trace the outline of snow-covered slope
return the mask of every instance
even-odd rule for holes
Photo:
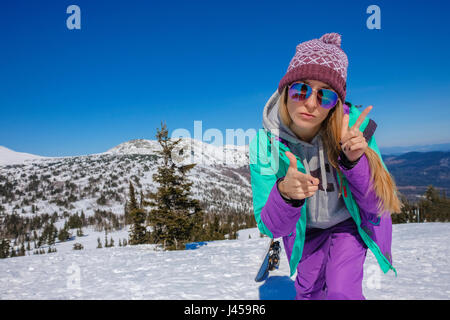
[[[155,152],[161,150],[159,143],[155,140],[138,139],[134,139],[120,144],[106,151],[105,154],[155,154]]]
[[[7,148],[3,146],[0,146],[0,166],[5,165],[22,164],[27,161],[31,161],[41,159],[45,159],[48,157],[44,157],[31,154],[27,153],[17,152]]]
[[[190,138],[181,138],[181,142],[177,146],[177,150],[183,149],[185,156],[186,163],[196,163],[206,165],[212,165],[221,164],[229,166],[241,166],[248,165],[249,160],[248,153],[248,146],[237,146],[231,145],[217,146]],[[136,139],[122,143],[117,146],[112,148],[105,152],[105,154],[154,154],[162,149],[157,140]]]
[[[138,192],[155,191],[157,185],[152,181],[160,161],[156,152],[162,148],[156,140],[135,139],[121,144],[103,153],[80,156],[38,159],[17,165],[0,165],[0,184],[5,190],[0,195],[0,211],[10,215],[15,211],[18,215],[33,217],[34,211],[38,214],[46,213],[50,215],[56,212],[61,216],[65,210],[71,214],[84,212],[89,217],[97,210],[108,210],[116,214],[122,214],[128,193],[129,181],[133,183]],[[193,184],[193,197],[205,203],[206,211],[226,212],[224,206],[245,212],[250,212],[251,202],[251,188],[247,146],[225,146],[219,147],[188,138],[182,140],[177,151],[183,150],[185,158],[180,160],[177,164],[197,163],[188,175]],[[107,200],[98,202],[99,198]]]
[[[97,249],[97,236],[104,240],[104,233],[86,229],[86,236],[68,242],[56,244],[57,253],[0,259],[0,299],[200,299],[293,299],[295,295],[294,283],[295,275],[290,279],[286,255],[283,250],[280,267],[264,283],[257,283],[253,280],[268,238],[260,238],[257,229],[240,230],[238,240],[213,241],[195,250],[165,252],[155,251],[152,245],[117,247],[117,242],[128,234],[126,229],[108,235],[108,239],[112,236],[116,243],[116,247]],[[398,277],[391,272],[382,274],[373,255],[369,252],[365,263],[363,287],[366,299],[450,299],[450,223],[423,223],[419,224],[402,224],[393,226],[393,257]],[[74,242],[84,243],[85,249],[80,251],[71,250]]]

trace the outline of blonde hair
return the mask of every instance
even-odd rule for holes
[[[368,161],[371,173],[370,182],[379,200],[377,204],[378,214],[380,216],[385,213],[391,214],[401,212],[402,204],[397,195],[398,191],[394,179],[384,167],[378,154],[372,149],[368,147],[365,152],[366,157]],[[338,103],[328,114],[325,120],[322,122],[320,130],[321,131],[329,162],[339,173],[341,177],[343,175],[338,164],[338,157],[341,150],[339,145],[341,132],[342,117],[344,116],[344,111],[341,99],[338,99]],[[287,92],[288,86],[286,86],[281,95],[279,113],[281,120],[285,126],[290,127],[293,121],[288,112],[287,103],[288,96]],[[343,192],[342,183],[340,183],[339,198]]]

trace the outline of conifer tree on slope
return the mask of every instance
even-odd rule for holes
[[[129,217],[131,224],[130,232],[129,237],[129,243],[132,245],[148,243],[148,237],[146,233],[146,226],[145,228],[147,214],[145,210],[137,205],[137,201],[135,195],[135,191],[133,185],[130,180],[129,187],[129,196],[130,198],[128,204],[127,204],[129,212]]]
[[[167,249],[184,249],[184,244],[191,241],[196,241],[201,238],[203,219],[203,212],[198,200],[190,198],[191,194],[190,190],[193,183],[188,181],[187,174],[196,164],[181,165],[177,165],[176,162],[181,162],[185,157],[184,150],[178,146],[182,139],[175,140],[168,138],[168,131],[165,124],[161,123],[161,130],[157,129],[157,139],[162,148],[158,153],[161,162],[158,167],[157,173],[153,175],[153,182],[159,185],[156,192],[150,192],[144,197],[150,200],[143,200],[143,204],[151,207],[148,218],[149,224],[153,227],[152,238],[152,243],[162,244]]]

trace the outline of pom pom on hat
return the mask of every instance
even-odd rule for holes
[[[341,46],[341,36],[337,33],[328,33],[321,36],[320,40],[328,44],[333,44],[339,47]]]

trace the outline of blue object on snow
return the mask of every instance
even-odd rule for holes
[[[296,294],[295,283],[290,277],[286,276],[272,276],[267,278],[267,279],[259,288],[259,296],[260,300],[295,300]]]
[[[196,242],[188,243],[185,245],[185,249],[188,250],[194,250],[199,248],[200,246],[207,245],[207,242],[203,241],[199,242]]]

